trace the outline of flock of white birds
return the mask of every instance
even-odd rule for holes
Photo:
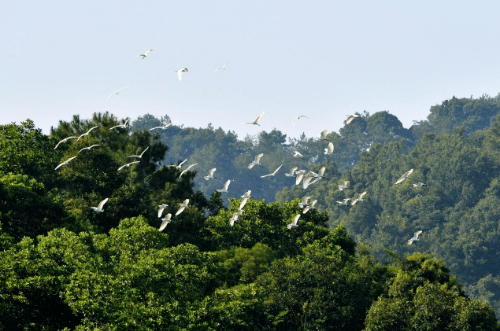
[[[298,170],[298,167],[293,167],[285,176],[295,178],[295,185],[300,185],[301,181],[304,189],[324,178],[325,167],[322,167],[318,173],[312,171]],[[288,230],[298,226],[298,222],[302,214],[306,214],[310,210],[314,208],[317,200],[307,203],[312,198],[306,195],[298,205],[302,209],[302,213],[295,215],[291,223],[287,225]],[[249,190],[241,196],[242,200],[238,209],[230,219],[229,224],[231,227],[244,212],[244,207],[251,195],[251,190]],[[171,221],[172,216],[169,212],[164,218],[161,218],[167,204],[161,204],[158,208],[158,217],[162,222],[158,230],[162,232]],[[328,139],[329,130],[325,130],[320,133],[319,140],[329,141],[324,151],[324,155],[329,156],[333,155],[334,147],[333,143]],[[135,164],[140,163],[143,156],[149,148],[149,145],[141,154],[127,156],[130,158],[136,158],[135,161],[122,165],[117,171],[127,168]],[[78,137],[75,136],[67,137],[58,142],[54,149],[71,139],[77,139],[77,141],[90,134],[95,129],[99,126],[94,126]],[[75,156],[69,158],[57,166],[55,170],[67,164],[78,156],[82,151],[92,149],[100,146],[98,143],[90,146],[82,148]],[[191,164],[184,169],[182,167],[187,159],[176,165],[169,165],[169,167],[174,167],[182,171],[179,176],[179,179],[187,172],[198,164]],[[263,167],[260,161],[265,154],[261,153],[256,155],[254,160],[248,165],[248,169],[252,169],[256,165]],[[97,207],[91,207],[91,209],[98,213],[104,212],[104,206],[107,202],[109,198],[106,198],[99,203]],[[181,214],[189,204],[189,198],[180,203],[175,216]],[[401,183],[413,173],[413,168],[401,176],[395,183],[396,185]],[[242,124],[258,125],[264,115],[264,111],[252,122],[242,122]],[[216,189],[221,193],[229,193],[228,188],[232,180],[227,180],[222,189]],[[182,68],[176,71],[178,80],[182,81],[182,74],[188,72],[188,68]],[[352,201],[351,205],[356,205],[356,203],[363,201],[363,196],[367,193],[366,191],[359,194],[357,198]],[[418,237],[422,232],[421,230],[416,232],[412,238],[408,241],[408,245],[419,240]],[[170,122],[165,125],[151,128],[150,131],[158,129],[165,130],[176,122]],[[216,168],[212,168],[207,176],[202,177],[206,180],[211,180],[215,178],[214,175]],[[126,129],[130,119],[127,119],[124,123],[110,128],[112,130],[119,128]],[[284,164],[281,164],[274,172],[259,177],[263,178],[275,176]],[[356,114],[352,114],[345,120],[347,125],[360,116]],[[136,56],[143,60],[154,50],[150,49],[143,53]],[[114,95],[116,95],[129,86],[124,86],[115,91],[108,96],[107,101]],[[340,191],[347,189],[350,181],[345,181],[338,186]],[[342,206],[347,206],[352,198],[347,198],[341,201],[335,201]],[[300,118],[309,118],[304,115],[300,115],[293,118],[292,124],[294,125]],[[425,184],[420,182],[412,185],[414,188],[421,189]],[[304,159],[303,155],[295,150],[293,157]],[[223,66],[216,68],[214,72],[226,69],[227,61]]]

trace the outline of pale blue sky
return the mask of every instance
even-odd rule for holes
[[[485,93],[495,97],[500,91],[499,37],[500,31],[500,1],[171,1],[3,1],[0,5],[0,100],[1,125],[31,118],[46,133],[61,120],[70,120],[74,113],[88,119],[94,112],[109,111],[121,118],[138,116],[150,113],[158,117],[167,114],[178,124],[205,128],[210,121],[215,127],[236,131],[240,137],[276,128],[294,138],[304,132],[308,136],[318,136],[323,129],[338,131],[349,114],[366,110],[371,113],[386,110],[395,115],[408,127],[416,120],[426,119],[430,107],[452,97],[478,97]],[[239,124],[245,121],[253,121],[262,111],[266,112],[259,127]],[[190,69],[181,82],[177,80],[175,71],[183,67]],[[154,51],[144,60],[133,58],[151,47]],[[292,127],[292,117],[302,114],[309,116]],[[225,72],[213,72],[225,61],[230,61]],[[123,86],[129,87],[106,101],[109,94]]]

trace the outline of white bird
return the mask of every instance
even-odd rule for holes
[[[214,173],[216,170],[216,168],[213,168],[209,170],[209,174],[206,176],[204,176],[204,179],[207,180],[214,179]]]
[[[228,60],[222,67],[218,67],[214,72],[218,71],[219,70],[225,70],[226,65],[230,63],[229,62]]]
[[[165,130],[166,129],[178,121],[174,121],[176,122],[170,122],[165,125],[161,126],[154,127],[148,130],[151,131],[155,129],[161,129]]]
[[[119,171],[124,168],[127,167],[129,167],[133,164],[139,163],[141,161],[133,161],[135,162],[128,163],[118,168],[118,172]]]
[[[259,121],[264,114],[265,112],[263,111],[256,119],[254,122],[250,122],[240,123],[242,124],[246,124],[259,125],[260,127],[260,124],[258,124]]]
[[[294,151],[294,153],[293,157],[298,157],[302,159],[303,159],[303,155],[299,152],[298,151]]]
[[[57,148],[61,143],[65,142],[70,139],[74,139],[77,137],[73,136],[72,136],[65,138],[58,142],[54,149],[58,149]]]
[[[285,173],[285,176],[290,177],[295,177],[296,175],[296,170],[299,168],[297,167],[293,167],[290,171],[289,173]]]
[[[313,176],[306,176],[302,183],[303,185],[303,189],[307,189],[309,185],[310,185],[317,181],[317,178]]]
[[[308,201],[311,197],[309,196],[305,196],[302,198],[302,202],[301,202],[298,204],[300,208],[304,208],[306,205],[307,207]]]
[[[143,154],[149,149],[149,145],[140,155],[131,155],[127,157],[131,157],[142,158]]]
[[[75,156],[73,157],[72,157],[63,162],[57,166],[54,170],[56,170],[62,166],[67,164],[73,159],[77,157]]]
[[[88,147],[82,148],[81,151],[80,149],[78,153],[80,153],[84,150],[89,150],[94,147],[100,146],[99,144],[95,144],[93,145],[92,145]]]
[[[352,199],[350,198],[346,198],[348,199],[344,199],[343,201],[335,201],[340,205],[348,205],[350,200]]]
[[[360,116],[356,114],[353,114],[349,116],[346,121],[346,125],[351,123],[355,118],[359,118]]]
[[[161,204],[160,206],[159,204],[158,217],[159,218],[160,218],[164,210],[168,205],[166,204]]]
[[[329,142],[328,147],[324,149],[324,155],[332,155],[334,150],[334,146],[332,142]]]
[[[245,197],[246,198],[243,198],[238,209],[239,210],[243,209],[243,208],[246,204],[249,198]]]
[[[142,57],[143,60],[146,56],[147,58],[147,55],[148,53],[153,51],[153,49],[149,49],[151,50],[148,50],[142,54],[137,55],[135,58],[140,57]]]
[[[293,118],[293,125],[294,125],[296,121],[300,119],[302,117],[308,118],[308,117],[304,115],[300,115],[298,116]]]
[[[248,191],[244,193],[241,197],[242,198],[250,198],[251,192],[251,190],[248,190]]]
[[[162,224],[160,226],[159,231],[163,231],[166,227],[171,221],[171,216],[173,216],[169,213],[165,216],[166,217],[160,220],[162,220]]]
[[[302,180],[304,177],[306,170],[299,170],[297,171],[296,172],[296,185],[299,185]]]
[[[189,202],[189,199],[186,199],[184,202],[180,203],[180,207],[176,213],[175,216],[177,216],[184,211],[184,209],[188,206]]]
[[[327,138],[328,132],[328,130],[324,130],[322,131],[321,131],[319,140],[330,140]]]
[[[313,200],[310,205],[306,206],[303,211],[303,214],[307,213],[310,209],[314,209],[316,207],[314,207],[317,202],[317,200]]]
[[[89,135],[90,132],[94,129],[98,127],[99,126],[95,126],[91,128],[90,128],[87,132],[79,136],[77,140],[78,141],[83,137]]]
[[[350,181],[344,181],[343,184],[338,186],[340,191],[341,191],[348,188],[349,182]]]
[[[357,197],[354,201],[352,201],[351,205],[355,205],[357,202],[364,201],[362,198],[363,198],[363,196],[367,193],[366,191],[358,195],[358,199]]]
[[[413,170],[414,169],[411,169],[408,171],[399,178],[395,183],[395,185],[400,183],[404,181],[405,179],[410,178],[408,177],[412,174]]]
[[[234,213],[230,220],[230,226],[234,226],[234,222],[238,220],[238,217],[242,215],[245,212],[242,210],[238,210],[238,211]]]
[[[190,165],[183,171],[182,171],[179,177],[179,180],[182,176],[182,175],[188,171],[193,167],[197,165],[197,163],[195,163]]]
[[[108,201],[108,198],[107,198],[103,200],[98,204],[98,206],[96,207],[92,207],[90,208],[96,212],[101,213],[104,211],[103,208],[104,204]]]
[[[413,187],[416,188],[422,188],[425,184],[421,182],[416,183],[418,184],[413,184]]]
[[[418,230],[420,231],[415,232],[413,237],[409,240],[408,241],[408,245],[410,245],[415,241],[419,241],[418,237],[422,232],[422,230]]]
[[[281,164],[273,173],[261,176],[260,177],[262,178],[270,176],[275,176],[275,174],[279,171],[283,164]]]
[[[255,160],[251,162],[248,166],[248,169],[252,169],[255,165],[258,165],[262,167],[261,163],[260,165],[260,161],[261,157],[265,154],[261,153],[255,156]]]
[[[169,167],[175,167],[177,169],[182,169],[182,165],[188,160],[186,159],[177,165],[171,164],[173,165],[166,166]]]
[[[188,68],[183,68],[181,69],[180,69],[176,71],[178,76],[179,81],[183,80],[182,79],[182,75],[184,72],[188,72]]]
[[[129,123],[130,118],[128,118],[125,122],[124,124],[117,125],[113,127],[110,128],[110,130],[112,130],[118,128],[126,128],[128,121]]]
[[[129,86],[124,86],[113,92],[112,92],[106,100],[108,100],[114,95],[118,95],[120,91],[128,87]]]
[[[223,189],[217,189],[218,192],[223,193],[229,193],[228,191],[228,187],[230,184],[231,180],[227,180],[224,185]]]
[[[287,227],[289,229],[293,228],[291,227],[296,227],[297,225],[297,223],[301,215],[302,214],[297,214],[294,218],[292,222],[293,223],[288,224]]]

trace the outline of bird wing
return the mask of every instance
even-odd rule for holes
[[[165,218],[162,219],[162,223],[159,229],[159,231],[163,231],[168,224],[171,220],[171,214],[169,214],[171,213],[167,214]]]
[[[406,173],[402,176],[407,177],[412,174],[413,170],[414,169],[410,169],[410,170],[406,172]]]
[[[265,154],[261,153],[255,156],[255,162],[258,163],[263,155]]]
[[[422,230],[420,230],[416,232],[415,231],[414,236],[417,240],[418,238],[418,237],[422,232]]]
[[[313,208],[317,202],[317,200],[313,200],[310,205],[311,208]]]
[[[296,185],[300,185],[299,184],[302,180],[304,176],[304,173],[300,173],[302,174],[297,175],[296,181]]]
[[[322,132],[321,130],[320,137],[322,138],[326,138],[327,132],[328,134],[328,130],[323,130]]]
[[[266,112],[262,112],[256,119],[254,122],[254,123],[258,123],[261,118],[264,114]]]
[[[329,142],[327,149],[329,154],[333,153],[334,147],[333,143],[331,142]]]
[[[404,181],[406,178],[404,177],[400,177],[395,183],[395,185],[400,183]]]
[[[182,69],[180,70],[178,70],[177,73],[179,81],[183,80],[182,79],[182,71],[183,73]]]
[[[323,177],[326,169],[325,167],[322,167],[319,172],[318,175],[318,177]]]
[[[360,196],[357,198],[361,198],[359,199],[363,198],[363,197],[367,192],[366,191],[364,192],[358,195]]]
[[[149,145],[140,155],[141,158],[145,152],[149,149]]]
[[[184,211],[185,207],[183,206],[179,208],[175,215],[176,216],[177,216]]]
[[[312,179],[314,179],[314,177],[306,177],[308,178],[304,179],[303,184],[303,189],[307,189],[307,188],[310,184]]]
[[[98,208],[102,210],[102,209],[104,205],[108,200],[108,198],[106,198],[100,202],[98,206]]]
[[[281,164],[272,174],[273,176],[279,171],[283,164]]]
[[[216,170],[216,168],[213,168],[209,170],[209,175],[211,178]]]
[[[259,177],[263,178],[270,176],[273,176],[272,172],[271,174],[263,175]]]
[[[229,185],[231,181],[232,180],[227,180],[225,184],[223,189],[225,190],[223,191],[227,191]]]
[[[248,169],[252,169],[254,167],[255,163],[251,162],[253,163],[251,163],[248,165]]]
[[[351,117],[350,115],[346,121],[346,124],[350,124],[355,117],[351,115]]]
[[[293,222],[294,223],[292,224],[297,225],[299,219],[301,215],[302,214],[298,214],[294,217]]]
[[[248,198],[243,198],[241,202],[238,210],[240,210],[244,207],[248,200]]]

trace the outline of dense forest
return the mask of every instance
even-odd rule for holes
[[[328,132],[325,137],[289,139],[277,129],[238,139],[236,133],[213,128],[188,128],[172,124],[167,114],[159,119],[147,114],[134,119],[120,119],[110,113],[97,113],[89,120],[75,115],[70,123],[61,121],[45,136],[31,120],[0,126],[0,330],[495,330],[500,329],[496,316],[500,316],[500,222],[500,96],[462,99],[453,98],[431,108],[428,118],[406,129],[397,118],[386,111],[374,113],[363,112],[336,132]],[[331,156],[326,150],[330,142],[335,147]],[[260,164],[248,167],[261,153]],[[418,241],[407,242],[419,231]],[[203,178],[214,168],[213,177]]]

